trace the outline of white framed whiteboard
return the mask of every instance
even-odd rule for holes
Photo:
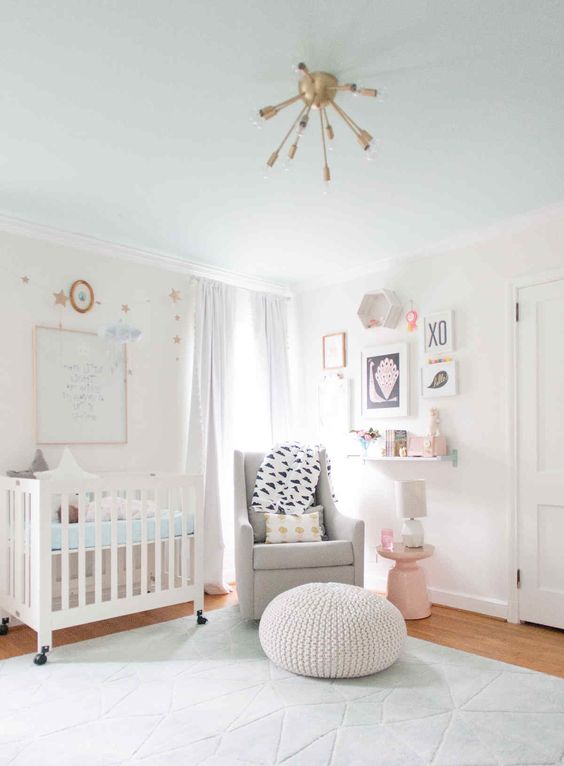
[[[34,331],[35,431],[37,444],[92,444],[127,443],[127,358],[125,345],[112,344],[93,333],[49,327],[35,326]]]

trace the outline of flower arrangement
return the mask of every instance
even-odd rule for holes
[[[376,430],[371,427],[367,430],[363,429],[355,430],[351,430],[351,433],[355,435],[359,442],[363,453],[365,456],[369,446],[371,442],[377,440],[381,438],[381,434]]]

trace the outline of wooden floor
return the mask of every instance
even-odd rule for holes
[[[431,616],[425,620],[407,621],[409,635],[443,645],[550,674],[564,678],[564,631],[533,625],[513,625],[494,618],[441,606],[433,606]],[[193,614],[192,603],[153,610],[57,631],[53,634],[55,646],[128,630]],[[10,629],[8,635],[0,637],[0,659],[7,658],[36,651],[36,633],[23,625]],[[209,611],[237,603],[236,592],[223,596],[205,596],[205,610]]]

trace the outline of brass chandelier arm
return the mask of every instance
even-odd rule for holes
[[[322,141],[323,155],[324,161],[323,176],[325,181],[328,182],[330,179],[330,172],[327,159],[327,152],[325,135],[324,116],[323,118],[324,109],[319,110],[320,119],[321,137]]]
[[[303,97],[301,94],[297,94],[297,95],[282,102],[274,106],[277,113],[287,107],[291,105]]]
[[[344,91],[355,92],[357,88],[356,84],[352,83],[348,83],[346,84],[339,84],[335,86],[327,88],[328,90],[337,91]]]
[[[333,140],[334,136],[334,132],[332,127],[329,122],[329,120],[327,114],[326,107],[323,107],[322,110],[325,123],[325,129],[327,137],[331,140]]]
[[[311,81],[309,82],[313,82],[313,79],[311,74],[307,66],[304,62],[300,62],[298,65],[298,69]]]
[[[360,129],[355,128],[353,121],[349,121],[348,115],[341,109],[336,105],[334,101],[329,102],[353,132],[357,138],[360,134]]]
[[[274,159],[272,163],[273,165],[280,152],[283,147],[294,129],[301,119],[305,112],[311,110],[311,104],[308,108],[308,105],[304,105],[300,111],[298,115],[292,124],[278,147],[271,156],[271,161],[273,157]],[[270,164],[270,160],[269,160],[268,164]]]
[[[333,100],[331,100],[331,103],[336,110],[340,115],[353,129],[357,134],[361,134],[362,130],[350,116]]]

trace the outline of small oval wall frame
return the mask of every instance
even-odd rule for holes
[[[94,292],[92,286],[85,280],[80,279],[73,282],[70,289],[69,294],[71,304],[74,310],[83,314],[89,312],[92,308],[94,304]]]

